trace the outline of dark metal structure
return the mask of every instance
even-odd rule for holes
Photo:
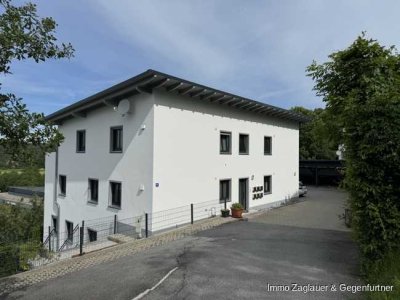
[[[32,197],[36,196],[40,197],[44,197],[44,187],[39,187],[21,186],[10,186],[8,189],[9,194],[11,194],[19,196],[23,196]]]
[[[300,160],[299,171],[299,176],[301,181],[306,184],[317,185],[336,185],[343,179],[345,168],[345,162],[342,160]]]

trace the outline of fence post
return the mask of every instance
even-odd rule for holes
[[[148,238],[148,213],[145,213],[145,237]]]
[[[51,252],[51,226],[48,226],[48,234],[49,236],[48,237],[49,241],[48,239],[49,244],[48,249],[49,247],[49,252]]]
[[[193,203],[191,203],[191,224],[195,223],[194,222],[194,214]]]
[[[114,218],[114,234],[118,233],[117,232],[117,216],[115,213]]]
[[[14,271],[18,272],[20,269],[20,246],[17,246],[15,253],[14,252],[15,256],[16,270]]]
[[[82,221],[82,227],[80,229],[80,255],[83,255],[83,251],[84,235],[84,221]]]

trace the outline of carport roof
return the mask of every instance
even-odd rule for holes
[[[298,122],[306,122],[310,119],[303,115],[284,109],[229,93],[173,76],[150,69],[138,75],[95,94],[57,111],[47,116],[46,120],[56,123],[60,123],[65,120],[77,116],[85,116],[88,111],[105,105],[116,106],[118,101],[129,95],[144,93],[150,93],[155,89],[161,89],[181,95],[185,95],[206,102],[229,106],[241,110],[263,115],[286,119]]]

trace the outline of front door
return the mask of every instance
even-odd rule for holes
[[[239,203],[243,206],[245,210],[248,210],[248,178],[241,178],[243,179],[239,179]]]

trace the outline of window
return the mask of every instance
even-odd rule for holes
[[[73,243],[73,223],[68,221],[66,221],[67,238],[67,240],[68,242]]]
[[[58,231],[57,226],[58,228],[57,224],[58,220],[57,222],[57,217],[53,216],[52,217],[52,226],[56,234]]]
[[[119,182],[110,182],[111,203],[111,207],[118,208],[122,207],[121,206],[121,183]]]
[[[223,154],[231,154],[231,133],[229,132],[221,132],[220,135],[220,153]]]
[[[271,184],[272,184],[271,180],[271,176],[264,176],[264,194],[270,194],[272,192],[272,188]]]
[[[63,196],[67,195],[66,194],[66,176],[64,175],[59,175],[59,186],[60,192],[59,194]]]
[[[220,183],[220,201],[221,203],[225,201],[229,202],[231,199],[231,181],[230,179],[228,180],[221,180]]]
[[[88,228],[88,232],[89,242],[92,242],[97,241],[97,231],[93,230]]]
[[[80,153],[84,153],[85,152],[86,136],[86,131],[84,130],[78,130],[76,134],[76,152]]]
[[[122,152],[123,150],[123,127],[121,126],[117,126],[119,127],[112,127],[110,130],[110,152]]]
[[[249,154],[249,135],[245,134],[239,134],[239,154]]]
[[[89,200],[92,202],[98,202],[98,180],[96,179],[89,179]]]
[[[267,155],[271,155],[272,153],[272,138],[270,137],[265,136],[264,139],[264,154]]]

